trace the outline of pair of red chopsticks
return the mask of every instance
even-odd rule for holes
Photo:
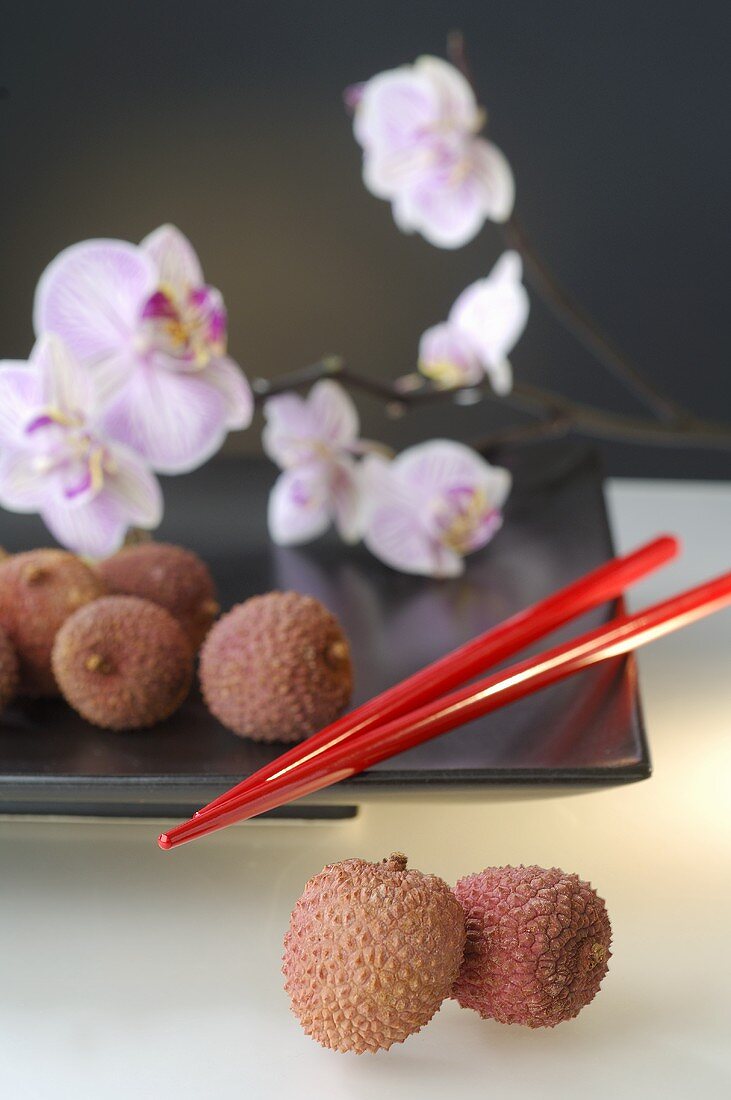
[[[288,751],[198,811],[193,818],[161,835],[157,843],[166,850],[313,793],[566,677],[597,662],[618,656],[731,604],[731,572],[637,613],[621,615],[600,627],[467,686],[467,681],[577,616],[621,594],[625,588],[678,555],[677,539],[662,536],[624,557],[616,558],[493,628],[352,711],[318,733]]]

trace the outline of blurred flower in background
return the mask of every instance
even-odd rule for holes
[[[447,321],[428,329],[422,336],[419,349],[419,370],[441,386],[478,385],[486,375],[496,393],[504,394],[510,391],[512,384],[512,370],[507,357],[522,334],[527,322],[529,311],[529,299],[522,281],[522,261],[517,252],[509,251],[501,256],[488,276],[474,283],[461,293],[452,307]]]
[[[364,503],[364,541],[369,550],[382,561],[400,571],[437,577],[457,576],[463,572],[465,556],[486,545],[502,525],[502,508],[512,485],[508,470],[493,466],[466,445],[446,440],[433,440],[407,449],[389,463],[375,454],[365,458],[363,471]]]
[[[58,337],[44,336],[36,343],[28,362],[0,362],[0,505],[14,512],[39,513],[55,538],[72,551],[102,558],[120,548],[129,525],[150,529],[158,526],[162,515],[162,497],[159,484],[142,458],[124,445],[109,439],[100,424],[103,408],[94,373],[81,365]]]
[[[478,105],[468,80],[452,65],[436,57],[424,56],[412,64],[378,74],[369,81],[346,90],[345,102],[354,112],[354,135],[363,149],[363,176],[366,187],[374,196],[391,201],[395,221],[402,232],[420,232],[428,242],[443,248],[458,248],[474,238],[487,219],[503,223],[511,214],[514,201],[514,182],[510,166],[501,151],[491,142],[478,135],[486,122],[486,114]]]
[[[243,373],[226,354],[226,313],[220,293],[205,284],[198,258],[188,240],[173,226],[163,226],[137,246],[118,240],[90,240],[71,246],[54,259],[42,275],[36,291],[34,322],[37,336],[45,332],[56,333],[94,374],[105,406],[103,422],[106,433],[136,449],[157,471],[170,474],[191,471],[209,459],[220,447],[228,431],[247,427],[253,414],[253,397]]]
[[[309,541],[324,533],[333,522],[344,541],[355,542],[360,534],[360,498],[358,474],[355,455],[362,452],[363,444],[358,439],[360,427],[357,410],[350,396],[335,381],[323,380],[314,385],[306,398],[294,393],[287,393],[267,399],[264,408],[266,423],[262,439],[265,452],[282,470],[270,496],[268,518],[271,536],[279,545],[291,545]]]

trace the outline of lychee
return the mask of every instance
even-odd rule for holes
[[[180,546],[150,541],[127,547],[97,565],[97,569],[111,594],[131,595],[151,600],[164,608],[178,620],[188,636],[193,647],[197,651],[220,610],[217,600],[215,585],[208,567],[197,554]]]
[[[14,648],[6,632],[0,626],[0,713],[16,693],[19,672],[17,656]]]
[[[297,742],[334,720],[348,703],[352,688],[352,670],[348,642],[337,619],[316,599],[293,592],[269,592],[236,606],[213,626],[201,650],[200,671],[201,688],[209,709],[223,724],[237,734],[261,741]]]
[[[17,653],[20,670],[19,692],[26,695],[41,696],[57,696],[58,690],[51,667],[51,651],[56,633],[67,618],[81,607],[104,594],[106,590],[103,582],[90,567],[72,553],[53,549],[41,549],[10,556],[0,564],[0,621]]]
[[[550,1027],[572,1018],[593,999],[607,971],[610,954],[611,929],[604,902],[586,881],[560,870],[521,866],[490,868],[459,880],[454,891],[464,910],[468,929],[464,963],[451,995],[464,1007],[473,1009],[485,1018],[532,1027]]]
[[[448,886],[438,877],[406,869],[406,856],[395,854],[378,864],[355,858],[331,865],[310,880],[292,912],[289,929],[285,936],[283,972],[292,1007],[306,1033],[322,1045],[341,1052],[373,1052],[401,1042],[428,1023],[448,995],[461,965],[465,941],[465,925],[462,909]]]
[[[95,725],[116,730],[128,730],[151,726],[165,719],[177,709],[188,694],[193,674],[193,656],[190,644],[179,623],[165,610],[152,602],[129,596],[107,596],[79,610],[60,628],[53,649],[53,670],[64,697],[78,713]]]

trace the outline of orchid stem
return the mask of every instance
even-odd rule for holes
[[[556,278],[549,267],[537,252],[517,218],[513,214],[501,229],[507,244],[518,251],[524,260],[528,280],[554,315],[582,346],[587,350],[655,414],[661,421],[680,424],[692,421],[693,415],[645,379],[636,367],[624,356],[601,330],[594,320],[573,298]]]
[[[257,379],[254,384],[256,400],[260,403],[278,394],[309,385],[323,378],[336,378],[349,388],[362,391],[383,401],[392,416],[421,405],[454,399],[461,394],[509,406],[537,418],[537,423],[506,428],[490,438],[490,444],[534,441],[572,432],[594,438],[649,445],[731,450],[731,425],[695,418],[671,425],[648,417],[638,417],[610,412],[572,400],[552,391],[521,382],[515,383],[509,395],[496,395],[486,380],[481,386],[440,388],[426,381],[417,388],[411,384],[412,374],[392,382],[377,379],[353,370],[340,357],[328,356],[318,362],[270,380]]]
[[[537,251],[519,220],[513,214],[501,228],[506,244],[518,251],[524,260],[528,281],[566,330],[662,422],[680,427],[702,426],[702,421],[647,380],[628,358],[611,341],[596,322],[563,286]],[[447,36],[447,57],[469,82],[479,102],[481,97],[468,59],[464,34],[457,29]]]

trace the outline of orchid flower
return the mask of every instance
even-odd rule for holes
[[[81,365],[57,336],[45,336],[36,343],[28,362],[6,361],[0,363],[0,504],[13,512],[38,512],[55,538],[71,550],[94,557],[103,557],[119,549],[128,526],[155,528],[162,517],[162,498],[157,480],[140,457],[124,445],[107,440],[100,426],[101,408],[94,373]]]
[[[219,449],[228,431],[248,426],[254,409],[251,391],[240,369],[226,354],[226,313],[220,293],[205,283],[198,258],[188,240],[173,226],[163,226],[137,246],[118,240],[90,240],[71,246],[54,259],[41,276],[35,295],[34,322],[37,336],[50,331],[63,339],[76,357],[93,369],[101,398],[106,406],[102,424],[107,434],[137,450],[153,468],[164,473],[183,473],[199,466]]]
[[[354,110],[354,134],[364,152],[363,175],[365,185],[374,196],[392,201],[394,219],[402,232],[420,232],[428,242],[443,248],[458,248],[473,239],[487,219],[503,223],[511,214],[514,201],[514,180],[507,160],[494,144],[478,135],[486,118],[468,81],[454,66],[436,57],[423,56],[414,63],[378,74],[363,84],[346,90],[346,103]]]
[[[419,370],[443,386],[473,385],[480,382],[486,374],[497,394],[504,394],[510,391],[512,384],[512,369],[507,357],[524,330],[529,312],[529,299],[522,281],[522,262],[518,252],[508,251],[501,256],[488,276],[474,283],[461,293],[452,307],[447,322],[429,328],[421,337],[419,352]]]
[[[307,542],[319,536],[334,522],[341,536],[347,542],[356,541],[360,533],[360,499],[357,467],[354,455],[361,452],[363,445],[358,441],[359,419],[354,403],[341,386],[330,380],[323,380],[314,385],[306,398],[290,393],[272,397],[263,405],[266,424],[263,435],[265,453],[283,470],[273,487],[269,501],[268,521],[272,540],[281,545],[291,545]]]
[[[434,440],[410,447],[390,462],[372,454],[364,459],[363,482],[366,495],[364,541],[369,550],[383,562],[402,572],[438,577],[458,576],[464,569],[463,557],[487,544],[502,525],[502,508],[512,485],[508,470],[493,466],[466,445],[446,440]]]

